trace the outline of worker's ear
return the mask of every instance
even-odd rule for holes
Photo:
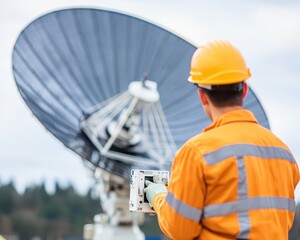
[[[198,94],[201,102],[203,106],[207,105],[208,102],[206,94],[200,89],[198,89]]]
[[[244,83],[243,88],[243,92],[242,99],[244,100],[245,99],[248,92],[248,84],[246,83]]]

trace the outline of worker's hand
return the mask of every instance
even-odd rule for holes
[[[152,182],[148,180],[145,181],[146,186],[147,186],[144,190],[145,194],[146,192],[146,197],[149,202],[150,207],[152,208],[153,198],[154,200],[155,195],[156,195],[163,192],[167,192],[166,186],[165,185],[158,176],[154,176],[153,178],[153,182]]]

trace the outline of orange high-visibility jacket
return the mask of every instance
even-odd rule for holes
[[[267,129],[260,126],[251,112],[247,110],[239,110],[224,114],[200,134],[187,141],[177,153],[173,163],[168,193],[162,193],[155,196],[153,202],[153,206],[157,214],[160,226],[164,233],[173,239],[179,240],[190,239],[214,240],[237,239],[271,239],[281,240],[288,239],[288,231],[291,227],[293,222],[295,206],[294,195],[294,190],[299,180],[299,171],[295,160],[287,146]]]

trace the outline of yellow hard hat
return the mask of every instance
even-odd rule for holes
[[[190,77],[188,79],[189,82],[200,85],[219,85],[232,84],[242,82],[251,77],[250,71],[247,67],[243,57],[239,51],[227,41],[212,41],[198,48],[195,52],[192,58],[191,65]]]

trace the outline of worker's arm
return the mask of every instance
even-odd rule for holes
[[[153,198],[152,205],[157,214],[160,227],[165,234],[171,238],[176,240],[193,239],[197,238],[200,234],[202,228],[200,224],[201,214],[202,216],[203,203],[206,190],[203,175],[203,157],[191,143],[186,143],[177,154],[173,163],[170,182],[167,193],[163,192],[156,194]]]

